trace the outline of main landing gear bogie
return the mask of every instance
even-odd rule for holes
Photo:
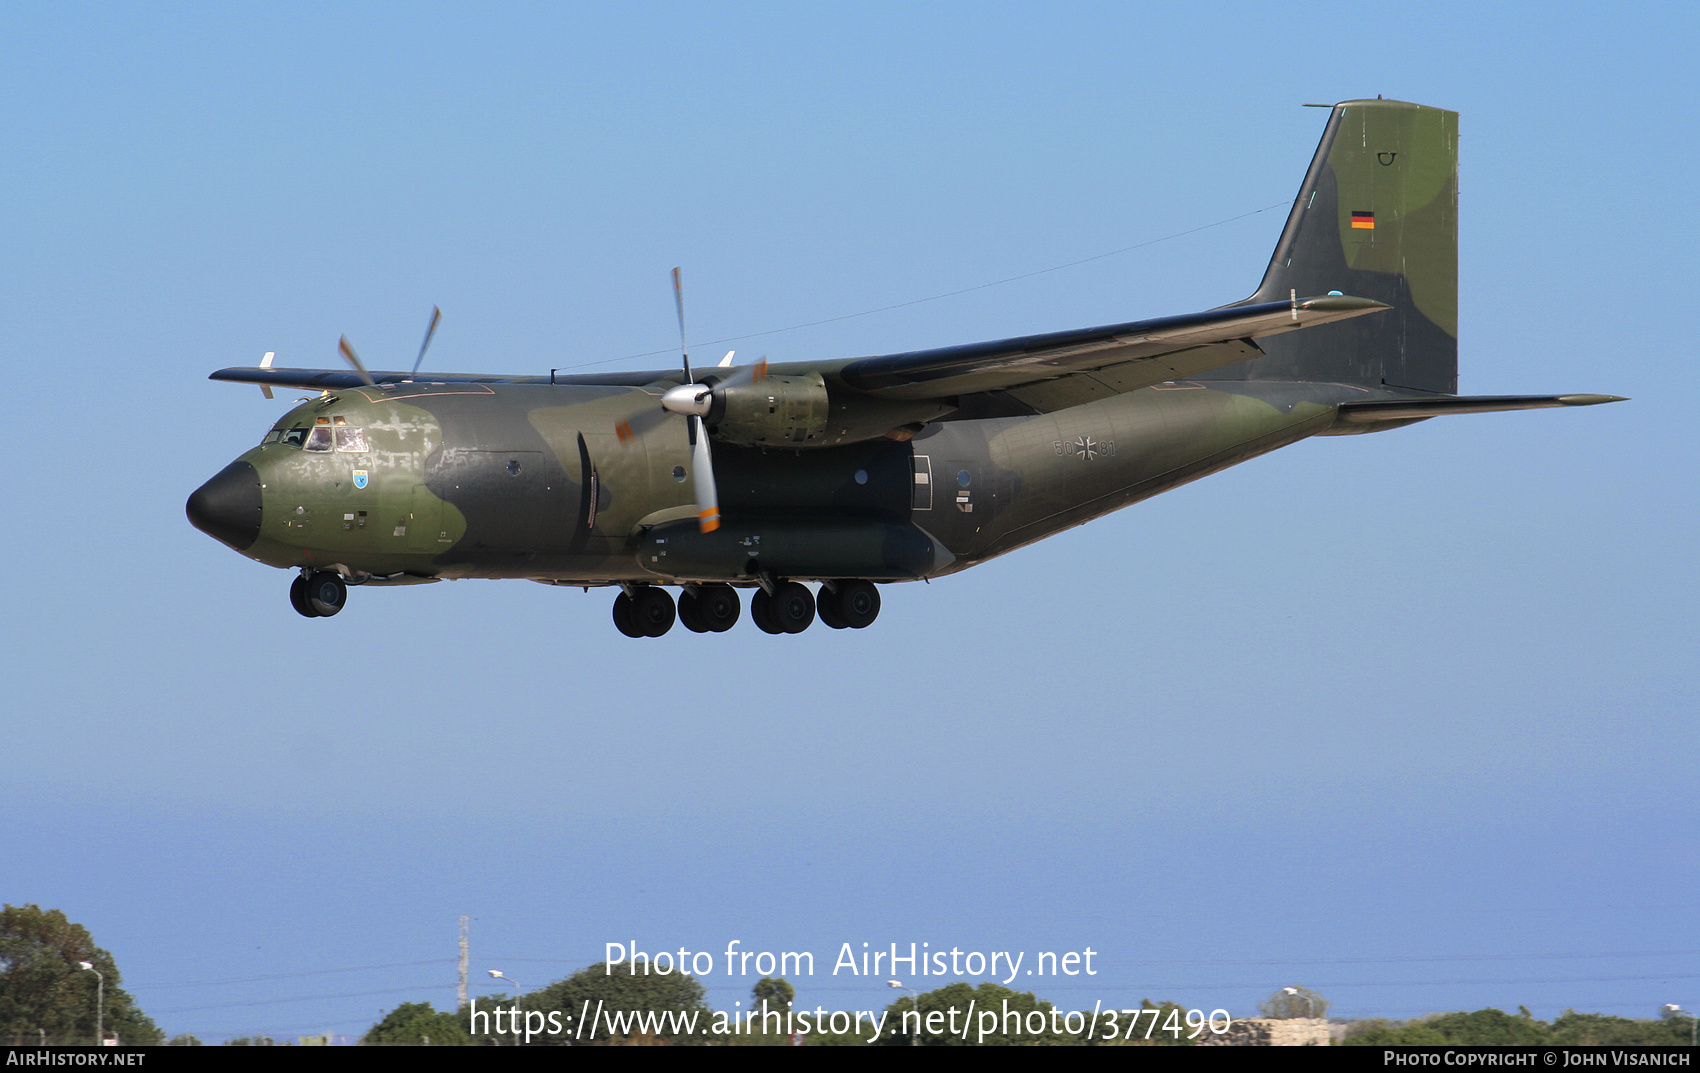
[[[613,609],[614,623],[623,635],[630,637],[661,637],[670,630],[676,618],[676,612],[672,598],[665,590],[648,585],[635,588],[629,592],[623,592],[616,598]]]
[[[720,633],[730,629],[740,619],[741,607],[737,592],[732,586],[724,584],[710,584],[684,588],[678,599],[678,616],[680,623],[695,633]]]
[[[751,617],[762,630],[770,634],[801,633],[816,619],[815,597],[805,586],[795,581],[778,585],[771,597],[765,589],[757,589],[751,600]]]
[[[347,595],[347,584],[335,572],[315,571],[298,575],[291,583],[289,597],[292,607],[302,616],[312,618],[334,616],[345,606]]]
[[[771,589],[757,588],[750,593],[749,618],[764,632],[775,635],[802,633],[818,618],[832,629],[864,628],[872,624],[881,609],[878,587],[864,579],[823,582],[818,596],[800,582],[781,582]],[[740,618],[740,600],[737,590],[724,582],[684,586],[676,603],[663,587],[643,584],[623,591],[614,599],[613,616],[616,627],[627,637],[659,637],[668,632],[676,620],[694,633],[719,633],[731,629]]]
[[[873,624],[879,613],[881,601],[877,586],[868,581],[857,579],[825,583],[817,599],[817,611],[822,622],[834,629],[861,629]]]

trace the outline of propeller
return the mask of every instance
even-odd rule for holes
[[[345,335],[340,339],[339,350],[343,357],[356,371],[368,386],[376,387],[375,382],[355,353]]]
[[[719,527],[718,495],[713,470],[706,418],[713,406],[715,393],[748,382],[766,379],[767,363],[765,359],[751,366],[735,369],[725,381],[697,382],[691,368],[686,343],[680,268],[674,267],[672,275],[680,333],[683,383],[664,392],[658,409],[643,412],[618,422],[614,430],[622,445],[630,445],[643,435],[673,416],[685,416],[692,455],[692,472],[700,531],[710,533]],[[736,351],[729,351],[717,368],[728,368]]]
[[[339,342],[339,351],[345,360],[360,376],[368,386],[376,386],[375,381],[359,359],[345,335]],[[440,307],[434,306],[430,321],[414,365],[409,375],[416,374],[420,366],[440,321],[441,316]]]
[[[417,358],[409,375],[416,374],[422,362],[424,356],[433,338],[441,317],[440,307],[434,306],[432,315]]]
[[[617,422],[615,431],[622,444],[628,445],[666,421],[669,416],[705,417],[712,410],[716,393],[766,379],[768,362],[764,359],[753,365],[735,368],[727,378],[709,377],[700,382],[675,386],[663,394],[659,408],[642,412]],[[724,359],[716,368],[729,368],[728,362]],[[733,357],[734,352],[728,352],[727,358]]]

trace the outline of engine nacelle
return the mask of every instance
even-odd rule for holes
[[[775,375],[717,390],[706,420],[716,439],[741,446],[797,448],[826,445],[830,406],[826,385],[820,372],[801,376]]]

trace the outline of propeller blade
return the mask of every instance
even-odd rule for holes
[[[697,385],[689,363],[683,307],[681,269],[675,266],[672,276],[679,327],[683,382],[663,394],[661,415],[682,414],[686,416],[688,437],[691,445],[693,478],[700,532],[707,533],[717,530],[720,525],[717,490],[713,470],[709,437],[704,417],[712,403],[712,388]],[[616,430],[624,444],[635,440],[633,422],[641,420],[644,414],[621,423]],[[734,353],[729,352],[721,363],[722,367],[729,365]],[[764,360],[760,365],[759,377],[766,377],[766,364]],[[740,370],[733,374],[730,381],[737,381]]]
[[[694,382],[686,350],[686,340],[682,298],[682,288],[681,271],[679,267],[673,267],[672,272],[672,279],[675,296],[681,343],[681,352],[684,376],[684,382],[688,384]]]
[[[717,389],[736,387],[751,382],[759,382],[765,380],[768,374],[768,362],[765,357],[754,364],[737,368],[733,370],[731,375],[716,385]]]
[[[376,386],[375,382],[356,355],[345,336],[340,339],[339,351],[345,359],[358,373],[368,386]]]
[[[416,361],[410,374],[417,373],[427,349],[431,342],[440,320],[440,307],[434,306],[432,315]]]
[[[673,415],[670,411],[658,407],[652,410],[645,410],[616,422],[614,430],[618,440],[623,446],[631,446],[639,438],[652,430]]]
[[[701,532],[708,533],[717,530],[720,524],[716,484],[713,471],[709,437],[700,417],[692,416],[687,419],[690,423],[693,442],[692,447],[692,464],[693,480],[698,509],[699,527]]]

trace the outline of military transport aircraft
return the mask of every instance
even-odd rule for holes
[[[186,508],[192,524],[255,561],[299,571],[289,590],[293,607],[308,618],[338,614],[351,585],[370,587],[462,578],[525,578],[556,585],[616,587],[613,621],[627,637],[662,636],[677,619],[694,632],[726,631],[740,618],[740,588],[750,594],[750,617],[767,633],[800,633],[818,617],[832,628],[866,628],[880,611],[879,584],[949,575],[1129,504],[1308,437],[1376,432],[1442,415],[1596,404],[1615,396],[1456,396],[1456,112],[1377,98],[1336,104],[1261,284],[1249,299],[1203,312],[907,353],[708,369],[560,376],[393,373],[367,373],[344,340],[344,369],[234,368],[211,379],[321,392],[288,412],[263,439],[192,494]]]

